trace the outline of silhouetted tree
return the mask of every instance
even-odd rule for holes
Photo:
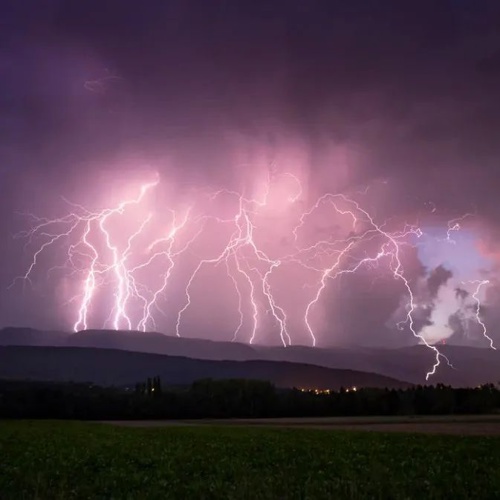
[[[270,382],[249,380],[217,380],[207,379],[194,382],[190,387],[164,389],[159,376],[137,383],[134,388],[105,388],[88,384],[0,381],[0,418],[135,419],[160,418],[214,418],[290,416],[382,415],[445,414],[489,413],[500,410],[500,390],[491,383],[477,388],[456,389],[440,384],[436,386],[418,386],[404,390],[368,389],[331,391],[277,390]]]

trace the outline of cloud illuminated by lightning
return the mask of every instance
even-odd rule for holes
[[[184,314],[193,305],[192,288],[202,269],[211,265],[214,269],[224,268],[224,274],[230,281],[237,299],[238,322],[233,333],[233,340],[240,339],[244,328],[249,325],[248,342],[256,342],[266,314],[271,318],[281,345],[287,346],[293,343],[289,328],[290,319],[285,306],[278,301],[273,279],[288,266],[298,265],[314,278],[314,293],[305,298],[303,306],[303,327],[313,346],[317,345],[314,314],[329,282],[343,275],[355,273],[362,267],[373,267],[384,262],[394,279],[400,282],[406,299],[404,320],[397,325],[401,329],[408,327],[412,335],[434,353],[435,361],[426,378],[434,374],[442,359],[449,362],[436,346],[429,344],[414,326],[413,313],[416,307],[411,286],[405,275],[401,259],[402,249],[411,239],[423,235],[419,227],[406,225],[399,231],[391,232],[356,201],[342,194],[324,194],[307,210],[296,215],[298,221],[291,230],[292,251],[279,255],[266,250],[259,236],[259,223],[269,212],[292,213],[304,193],[298,177],[290,173],[280,174],[271,170],[261,187],[260,196],[252,197],[230,190],[213,191],[208,197],[207,204],[213,203],[225,197],[236,202],[237,208],[231,216],[221,217],[198,211],[192,206],[182,211],[169,210],[170,221],[161,234],[151,235],[152,219],[159,217],[155,212],[144,215],[140,208],[151,192],[158,187],[160,179],[140,185],[136,197],[124,199],[114,207],[96,211],[72,203],[73,212],[55,220],[31,216],[34,222],[33,228],[18,234],[37,246],[26,271],[19,279],[32,283],[34,270],[40,265],[40,259],[53,248],[64,243],[67,247],[65,263],[61,267],[81,282],[81,289],[72,302],[77,304],[73,330],[88,329],[95,322],[93,309],[99,301],[98,295],[105,292],[111,299],[108,320],[113,329],[144,330],[156,329],[156,313],[164,314],[162,304],[171,293],[169,286],[178,261],[210,230],[210,223],[218,228],[230,228],[229,237],[223,231],[215,230],[216,235],[221,241],[221,249],[214,255],[201,255],[189,276],[182,294],[184,300],[176,312],[175,334],[181,337]],[[333,218],[349,228],[347,237],[321,239],[305,243],[303,233],[314,213],[324,207],[331,209]],[[142,272],[151,268],[160,279],[155,286],[140,277]],[[456,224],[468,215],[450,222],[447,235],[460,228]],[[368,244],[377,247],[369,252],[361,250]],[[477,320],[484,327],[479,315],[480,306],[478,301]],[[477,298],[481,282],[473,298]]]

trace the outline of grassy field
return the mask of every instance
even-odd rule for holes
[[[244,498],[295,498],[299,499],[344,498],[500,498],[500,438],[375,433],[302,429],[208,426],[149,428],[130,428],[107,425],[64,422],[0,422],[0,499],[138,498],[143,499]]]
[[[495,414],[491,415],[463,415],[419,416],[337,417],[283,418],[188,420],[181,421],[167,420],[109,421],[105,423],[127,427],[159,427],[185,425],[235,426],[256,427],[278,427],[320,429],[327,430],[349,430],[387,432],[403,432],[486,436],[500,435],[500,415]]]

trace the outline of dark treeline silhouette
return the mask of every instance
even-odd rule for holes
[[[154,377],[131,388],[109,388],[87,384],[9,381],[0,381],[0,418],[48,418],[81,419],[174,419],[288,417],[406,415],[481,414],[495,412],[500,409],[500,390],[491,384],[475,388],[457,389],[442,385],[432,386],[418,386],[401,390],[354,388],[329,391],[294,389],[277,389],[269,382],[249,380],[200,380],[187,387],[162,387],[160,377]]]

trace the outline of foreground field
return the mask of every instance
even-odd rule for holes
[[[128,427],[152,427],[206,425],[270,427],[295,428],[333,430],[344,430],[423,433],[442,434],[491,436],[500,435],[500,415],[459,415],[457,416],[419,416],[403,417],[399,416],[381,417],[329,417],[240,419],[176,421],[172,420],[108,421],[104,423]]]
[[[465,437],[332,431],[328,432],[311,429],[277,429],[245,427],[202,426],[151,428],[127,428],[107,425],[64,422],[0,422],[0,499],[37,498],[41,499],[102,498],[238,498],[470,498],[500,498],[500,437]]]

